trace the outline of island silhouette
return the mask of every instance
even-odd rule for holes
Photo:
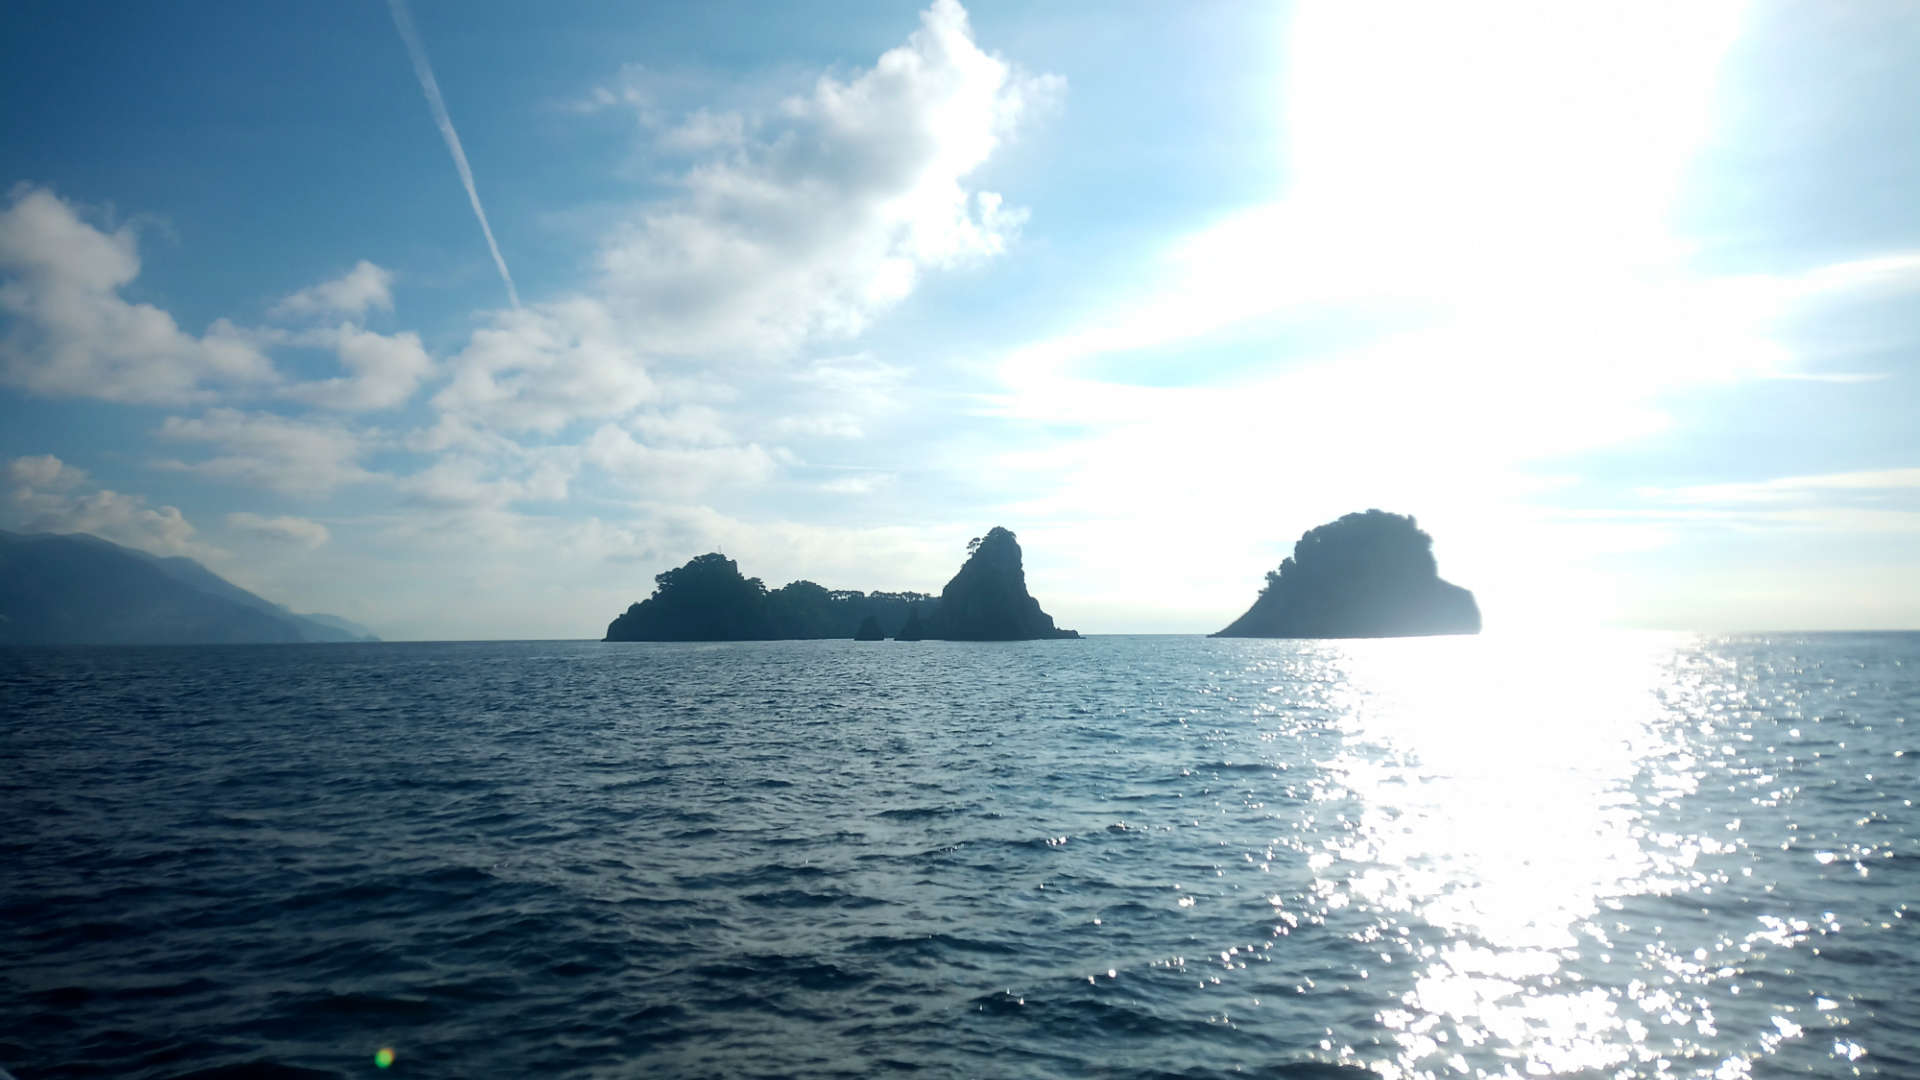
[[[830,590],[810,580],[798,580],[770,591],[759,578],[742,576],[735,561],[719,553],[707,553],[655,576],[656,588],[646,600],[633,604],[610,624],[604,641],[708,641],[853,638],[869,619],[884,633],[906,625],[910,604],[936,601],[928,594]]]
[[[1430,535],[1418,528],[1414,517],[1371,509],[1307,530],[1277,570],[1268,572],[1265,585],[1249,610],[1213,637],[1367,638],[1479,633],[1481,617],[1471,591],[1439,579]]]
[[[1013,532],[996,525],[983,536],[968,542],[969,558],[945,587],[924,628],[923,638],[946,640],[1001,641],[1080,637],[1076,631],[1058,629],[1027,590],[1022,561],[1022,552]]]
[[[707,553],[655,576],[656,588],[647,599],[633,604],[608,626],[605,641],[720,641],[849,638],[859,639],[1008,641],[1079,637],[1075,631],[1058,629],[1026,589],[1021,550],[1013,532],[998,526],[969,542],[967,560],[938,598],[926,593],[830,590],[805,579],[769,591],[760,579],[742,576],[735,561],[719,553]]]

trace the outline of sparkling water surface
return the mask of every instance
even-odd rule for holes
[[[721,644],[482,643],[0,651],[0,1064],[24,1080],[57,1077],[348,1077],[382,1072],[423,1076],[1152,1076],[1613,1077],[1920,1076],[1920,826],[1916,826],[1920,634],[1705,638],[1628,635],[1323,643],[1148,637],[1009,644],[800,642]]]

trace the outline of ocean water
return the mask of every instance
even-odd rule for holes
[[[1632,635],[1317,643],[1144,636],[1016,644],[795,642],[683,646],[571,642],[0,651],[0,1065],[24,1080],[63,1077],[352,1077],[389,1072],[416,1076],[1443,1077],[1920,1076],[1919,634],[1705,638]]]

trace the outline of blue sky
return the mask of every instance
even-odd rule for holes
[[[1920,11],[1903,5],[1132,4],[529,5],[417,1],[405,8],[501,257],[497,264],[389,4],[8,5],[0,16],[7,137],[0,144],[0,528],[87,531],[164,554],[184,554],[295,609],[339,612],[392,637],[593,637],[662,570],[717,546],[773,585],[804,576],[833,587],[938,589],[985,527],[1004,523],[1023,538],[1031,587],[1060,624],[1088,631],[1212,631],[1236,615],[1305,528],[1370,505],[1413,514],[1434,534],[1443,576],[1476,590],[1492,630],[1562,623],[1710,629],[1920,627],[1920,110]]]

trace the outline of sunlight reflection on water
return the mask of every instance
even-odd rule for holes
[[[793,642],[618,648],[585,642],[20,653],[0,675],[1,741],[0,805],[23,807],[38,829],[0,835],[0,1064],[37,1075],[150,1077],[283,1065],[357,1075],[378,1046],[433,1074],[843,1076],[921,1069],[932,1075],[1167,1077],[1328,1074],[1331,1063],[1392,1077],[1920,1076],[1919,835],[1913,825],[1920,634],[1708,638],[1619,635],[1343,642],[1126,637],[1026,644]]]
[[[1699,780],[1693,750],[1664,721],[1663,693],[1675,690],[1670,642],[1614,635],[1577,643],[1491,638],[1371,643],[1346,651],[1341,705],[1349,739],[1327,772],[1360,806],[1356,829],[1330,837],[1320,894],[1412,916],[1454,938],[1436,947],[1398,934],[1393,943],[1418,970],[1401,1008],[1380,1014],[1402,1048],[1399,1060],[1364,1062],[1383,1076],[1424,1076],[1437,1060],[1458,1072],[1552,1074],[1619,1070],[1667,1076],[1670,1059],[1646,1046],[1647,1027],[1634,1012],[1675,1012],[1665,983],[1698,981],[1700,966],[1680,956],[1654,957],[1644,980],[1619,988],[1591,985],[1585,958],[1610,963],[1607,917],[1626,898],[1712,887],[1696,864],[1700,855],[1732,849],[1716,837],[1666,834],[1649,821],[1646,810],[1694,793]],[[1469,1062],[1464,1053],[1490,1043],[1525,1059]],[[1745,1075],[1746,1060],[1727,1057],[1712,1075]]]

